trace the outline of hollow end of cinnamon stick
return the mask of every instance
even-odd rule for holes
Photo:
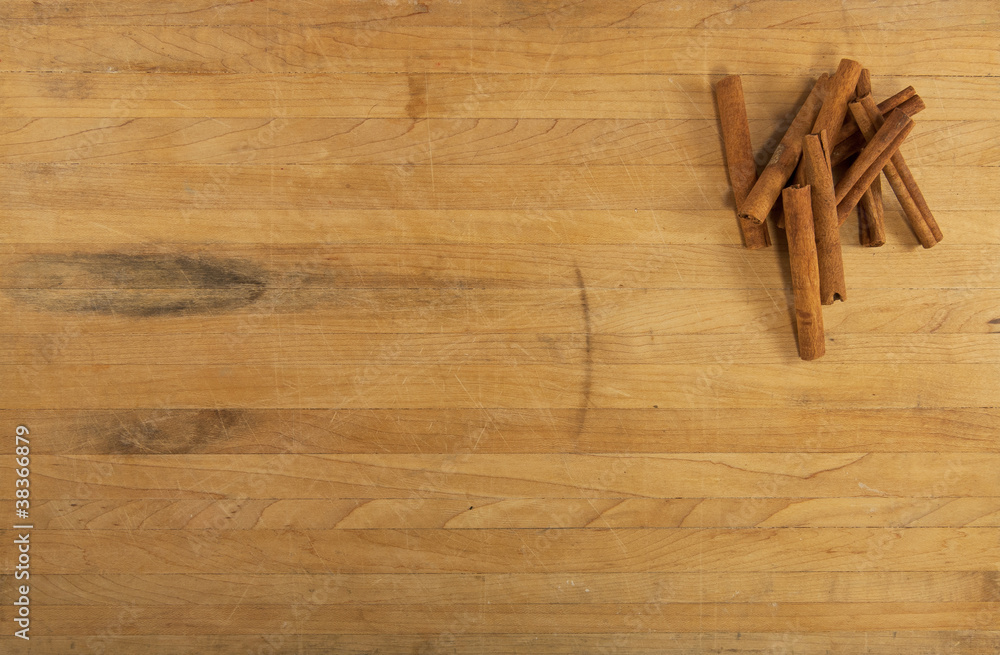
[[[784,188],[782,194],[793,291],[799,354],[803,360],[813,360],[825,354],[825,344],[820,297],[820,281],[812,212],[811,188],[807,185]]]

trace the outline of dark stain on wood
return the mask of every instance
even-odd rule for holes
[[[88,99],[93,95],[93,86],[89,75],[55,73],[46,75],[45,90],[50,97],[57,98]]]
[[[247,425],[250,415],[248,411],[236,409],[209,409],[199,410],[177,409],[162,409],[158,410],[136,410],[123,413],[117,413],[106,421],[89,426],[89,430],[95,435],[94,441],[98,446],[98,451],[114,454],[179,454],[197,452],[212,452]]]
[[[141,317],[150,317],[174,314],[215,313],[229,311],[252,304],[260,298],[268,287],[266,271],[246,260],[183,256],[168,254],[85,253],[81,254],[37,254],[16,264],[9,277],[7,293],[17,300],[46,311],[61,312],[86,312]]]
[[[410,74],[407,78],[408,84],[409,100],[405,108],[406,114],[413,120],[422,119],[427,117],[427,90],[425,76],[422,74]]]
[[[1000,602],[1000,571],[984,571],[982,595],[983,601],[994,602]]]

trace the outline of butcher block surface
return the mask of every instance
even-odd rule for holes
[[[1000,2],[721,1],[256,0],[7,0],[0,5],[0,425],[1,652],[8,653],[182,654],[631,653],[987,655],[1000,649]],[[911,84],[927,104],[902,150],[945,235],[940,245],[921,249],[886,185],[886,246],[862,248],[854,215],[841,228],[847,299],[823,308],[827,354],[812,363],[798,359],[786,236],[772,224],[770,249],[743,249],[724,160],[713,84],[727,74],[741,74],[754,149],[764,164],[817,76],[834,71],[843,56],[869,67],[877,101]],[[30,511],[16,516],[15,433],[22,425],[30,442]],[[14,577],[19,556],[20,524],[30,524],[30,581]],[[30,584],[30,640],[15,637],[21,589]]]

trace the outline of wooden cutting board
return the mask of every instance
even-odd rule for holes
[[[852,0],[825,9],[813,2],[691,3],[445,0],[290,2],[7,0],[0,8],[0,279],[3,454],[0,481],[3,653],[775,653],[984,654],[1000,651],[1000,341],[1000,101],[999,2],[874,3]],[[773,248],[755,252],[741,248],[711,88],[723,74],[742,74],[755,150],[765,160],[814,78],[851,56],[870,68],[879,100],[912,83],[927,105],[903,150],[946,236],[941,245],[923,251],[888,194],[885,247],[861,248],[854,217],[842,229],[848,301],[824,308],[828,354],[813,363],[798,360],[785,240],[772,226]]]

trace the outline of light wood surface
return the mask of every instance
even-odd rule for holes
[[[1000,652],[1000,89],[1000,2],[748,2],[401,0],[397,1],[7,0],[0,5],[0,358],[5,465],[0,468],[0,652],[197,654],[206,653],[652,653],[983,655]],[[927,104],[903,150],[946,236],[931,250],[920,249],[892,195],[886,197],[886,247],[861,248],[854,217],[841,229],[849,301],[824,308],[827,354],[815,363],[798,359],[786,241],[772,225],[773,248],[751,252],[741,248],[711,86],[725,74],[742,74],[754,147],[764,163],[817,74],[834,71],[841,56],[870,67],[878,100],[912,84]],[[17,424],[31,429],[31,640],[15,639],[14,438]]]

